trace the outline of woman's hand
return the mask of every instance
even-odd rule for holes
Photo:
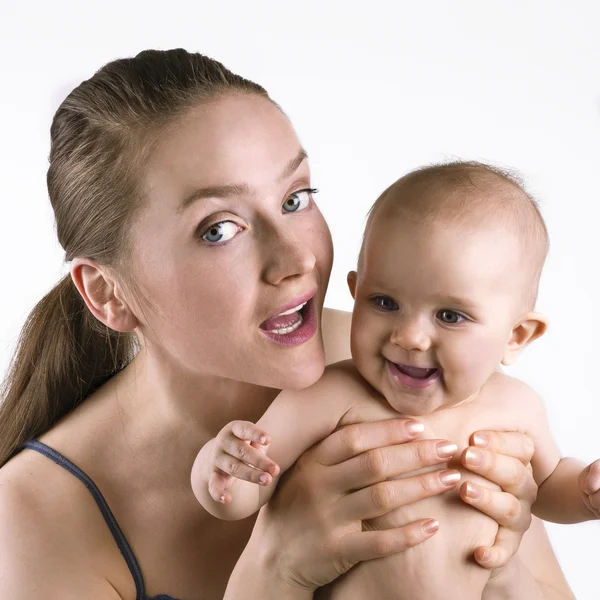
[[[398,480],[387,479],[430,466],[446,462],[456,451],[456,446],[445,440],[414,440],[423,428],[413,420],[395,419],[377,422],[355,424],[337,431],[302,455],[291,470],[282,477],[274,497],[260,512],[251,539],[233,573],[226,598],[236,597],[233,589],[243,591],[246,598],[260,597],[260,592],[270,588],[271,597],[311,598],[314,590],[331,582],[358,562],[392,554],[423,542],[437,532],[437,522],[432,519],[422,519],[400,528],[382,531],[362,531],[362,520],[374,518],[396,508],[452,489],[458,480],[458,472],[453,470],[438,470]],[[248,589],[248,577],[252,572],[254,589]],[[261,581],[256,580],[257,573],[261,573]],[[279,591],[273,591],[273,585],[279,586]]]
[[[533,440],[525,434],[513,432],[478,431],[470,437],[470,446],[462,453],[461,462],[464,467],[486,478],[501,487],[501,491],[493,491],[468,481],[461,484],[460,493],[463,500],[486,514],[498,522],[499,528],[493,547],[482,546],[476,549],[474,555],[476,561],[482,566],[489,569],[498,569],[505,566],[518,549],[524,534],[531,524],[531,507],[537,496],[537,486],[533,478],[530,463],[534,450]]]

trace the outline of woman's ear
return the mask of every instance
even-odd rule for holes
[[[357,277],[357,272],[355,271],[350,271],[347,276],[347,281],[350,292],[354,300],[355,296]]]
[[[84,301],[94,317],[111,329],[120,332],[132,332],[138,325],[138,321],[125,299],[119,284],[106,268],[89,259],[75,258],[71,264],[70,273],[73,281]]]
[[[515,362],[516,358],[525,347],[545,333],[548,326],[548,322],[547,318],[539,313],[533,312],[528,312],[514,326],[503,357],[501,361],[502,365],[509,365]]]

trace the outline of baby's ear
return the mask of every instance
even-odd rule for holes
[[[350,292],[353,298],[354,299],[355,299],[355,295],[357,278],[357,272],[355,271],[350,271],[347,276],[347,281]]]
[[[524,315],[515,325],[511,333],[504,356],[500,362],[504,365],[509,365],[513,363],[521,351],[528,345],[536,339],[542,336],[547,331],[548,321],[546,317],[538,313],[532,311]]]

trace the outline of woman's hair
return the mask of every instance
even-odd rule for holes
[[[227,70],[221,63],[200,54],[175,49],[166,51],[146,50],[132,58],[111,61],[70,93],[57,110],[51,126],[51,147],[47,180],[50,199],[55,215],[58,238],[68,261],[76,257],[90,258],[107,267],[117,267],[121,275],[127,276],[126,261],[131,252],[128,235],[136,210],[142,204],[141,168],[161,130],[197,103],[233,93],[245,93],[269,98],[262,87]],[[95,319],[87,308],[68,274],[33,309],[22,330],[14,357],[2,386],[0,401],[0,467],[23,442],[43,433],[131,360],[135,351],[134,336],[113,331]]]

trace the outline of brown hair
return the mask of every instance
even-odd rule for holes
[[[199,102],[232,93],[246,93],[270,98],[262,87],[231,72],[220,63],[200,54],[174,49],[166,51],[146,50],[134,57],[110,62],[71,92],[58,109],[52,122],[50,161],[47,177],[48,191],[55,215],[58,238],[68,261],[76,257],[90,258],[107,267],[120,267],[120,274],[126,276],[125,261],[129,252],[127,233],[142,199],[140,168],[160,130]],[[0,467],[23,442],[44,432],[129,362],[135,353],[135,341],[132,335],[112,331],[92,316],[68,274],[38,303],[29,316],[21,333],[16,352],[2,386],[0,409]]]
[[[394,214],[417,223],[440,221],[467,224],[478,224],[484,222],[503,223],[517,233],[523,247],[524,255],[531,267],[528,281],[532,284],[523,292],[527,304],[533,306],[537,296],[540,275],[549,249],[549,236],[537,202],[526,190],[521,177],[516,172],[475,161],[455,161],[418,168],[410,172],[388,187],[375,202],[369,212],[358,260],[360,270],[367,234],[375,219],[384,212],[386,217]]]

